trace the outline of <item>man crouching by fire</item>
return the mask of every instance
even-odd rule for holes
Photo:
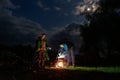
[[[58,68],[63,68],[67,66],[67,57],[68,51],[68,47],[66,43],[62,43],[59,45],[60,49],[58,50],[57,61],[55,64],[55,67]]]

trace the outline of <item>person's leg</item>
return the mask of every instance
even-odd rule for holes
[[[42,52],[40,50],[38,57],[38,67],[41,67],[42,57]]]
[[[75,59],[73,51],[73,49],[71,49],[71,53],[72,61],[72,66],[75,66]]]
[[[71,65],[70,64],[70,51],[68,51],[67,58],[67,66]]]
[[[46,51],[43,51],[42,56],[42,67],[45,67],[45,63],[46,55]]]

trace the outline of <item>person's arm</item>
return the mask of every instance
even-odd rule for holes
[[[37,48],[36,52],[40,51],[40,43],[41,45],[40,41],[37,41],[37,45],[36,43],[37,47]]]
[[[46,59],[49,60],[50,59],[48,53],[48,42],[46,40]]]
[[[47,51],[46,52],[46,59],[49,60],[50,59]]]

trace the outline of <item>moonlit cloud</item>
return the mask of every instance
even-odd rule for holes
[[[75,15],[79,15],[85,13],[90,13],[88,12],[92,13],[96,11],[100,6],[99,5],[99,0],[83,0],[83,2],[79,4],[75,7]]]
[[[78,15],[84,12],[86,7],[85,5],[81,7],[82,6],[78,5],[75,7],[75,15]]]

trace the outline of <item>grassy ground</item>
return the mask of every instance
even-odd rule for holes
[[[57,80],[120,80],[120,67],[75,67],[69,66],[71,67],[63,68],[57,68],[57,69],[53,67],[45,69],[45,72],[44,70],[40,70],[40,69],[35,73],[36,77],[36,79],[41,80],[45,79],[50,80],[52,79]]]
[[[33,70],[21,71],[23,70],[17,70],[13,72],[12,70],[0,71],[0,80],[120,80],[120,67],[83,67],[79,66],[75,67],[69,66],[71,67],[63,68],[57,68],[57,69],[53,67],[48,68],[47,66],[45,69],[39,69],[37,68]]]
[[[63,69],[72,70],[77,70],[90,71],[95,71],[99,72],[112,73],[120,73],[120,67],[81,67],[83,66],[79,67],[73,67],[71,66],[67,68],[63,68]]]

